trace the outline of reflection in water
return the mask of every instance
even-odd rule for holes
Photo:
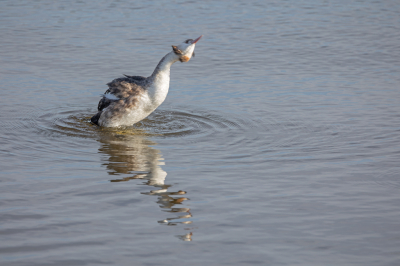
[[[193,217],[189,208],[180,208],[176,206],[181,204],[189,198],[181,197],[187,193],[181,190],[173,192],[171,189],[172,185],[165,184],[165,180],[167,173],[159,166],[164,165],[163,159],[159,150],[151,147],[158,144],[149,140],[142,134],[114,134],[107,132],[111,134],[103,134],[99,140],[102,144],[98,151],[109,156],[108,161],[106,164],[109,174],[114,176],[121,175],[129,175],[128,177],[116,178],[109,181],[114,182],[120,182],[129,181],[135,179],[147,180],[143,183],[154,188],[148,192],[142,192],[142,194],[157,197],[157,202],[162,210],[169,213],[179,213],[178,217],[171,217],[157,222],[166,225],[190,224],[193,222],[187,219]],[[188,241],[192,240],[192,232],[187,234],[177,236],[180,240]]]

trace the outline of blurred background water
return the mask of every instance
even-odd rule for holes
[[[0,1],[0,76],[2,92],[0,110],[0,265],[341,265],[400,265],[400,252],[399,102],[400,96],[400,6],[397,1],[92,1],[20,1]],[[105,84],[123,74],[149,76],[160,59],[175,45],[203,34],[203,39],[196,45],[196,56],[189,63],[172,65],[170,92],[162,106],[149,117],[132,128],[116,129],[101,129],[87,122],[96,111],[99,96],[106,90]]]

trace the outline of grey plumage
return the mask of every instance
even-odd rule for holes
[[[146,80],[146,77],[140,76],[131,76],[124,74],[123,74],[125,77],[140,81],[144,80],[145,78]]]
[[[202,36],[194,40],[189,39],[178,46],[172,46],[174,50],[163,57],[156,67],[151,76],[147,77],[124,75],[124,77],[118,78],[107,84],[108,88],[98,104],[98,113],[91,118],[92,123],[100,126],[109,127],[127,126],[132,125],[144,119],[156,109],[165,99],[168,93],[170,77],[170,68],[172,64],[178,61],[187,62],[194,56],[194,45]]]
[[[124,74],[125,77],[117,78],[107,84],[109,88],[107,90],[104,95],[100,100],[98,104],[98,113],[91,118],[91,122],[99,126],[98,122],[103,110],[108,107],[114,103],[121,102],[121,108],[126,107],[128,108],[135,104],[136,104],[135,98],[129,96],[134,96],[139,94],[146,90],[150,82],[149,78],[144,77],[140,76],[130,76]],[[114,95],[117,99],[110,99],[105,96],[106,94],[110,94]]]
[[[118,78],[107,84],[109,88],[103,95],[112,94],[119,99],[110,99],[105,96],[103,96],[98,105],[98,113],[90,119],[94,124],[98,125],[98,121],[101,115],[101,112],[112,104],[131,96],[139,94],[144,91],[148,87],[160,70],[160,66],[167,56],[164,56],[160,61],[156,67],[153,73],[150,77],[136,76],[131,76],[123,74],[125,77]],[[132,96],[130,105],[134,104]]]

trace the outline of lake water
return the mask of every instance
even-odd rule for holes
[[[6,265],[241,265],[400,265],[400,6],[397,1],[144,1],[14,1],[0,1],[0,76],[2,92],[0,110],[0,265]],[[176,44],[205,34],[196,47],[196,57],[189,62],[172,65],[170,91],[165,102],[149,117],[131,128],[102,129],[89,123],[107,83],[123,74],[149,76],[160,59]]]

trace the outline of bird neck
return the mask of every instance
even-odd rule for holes
[[[169,80],[170,73],[170,69],[171,65],[179,60],[179,58],[174,52],[170,52],[162,58],[156,67],[150,78],[154,81],[161,79],[165,79],[167,76]]]
[[[149,78],[150,82],[150,85],[147,90],[150,97],[153,103],[152,107],[157,108],[165,99],[167,95],[169,89],[170,79],[170,68],[172,64],[179,60],[179,58],[173,51],[163,57],[155,69],[153,73]]]

